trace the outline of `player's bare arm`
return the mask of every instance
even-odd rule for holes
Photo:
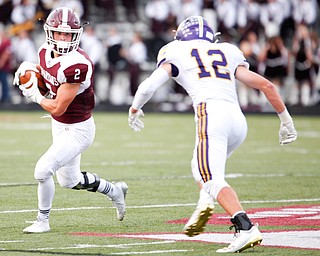
[[[265,95],[270,103],[276,111],[281,121],[280,129],[279,134],[279,141],[281,145],[283,145],[291,143],[297,139],[297,133],[293,123],[292,118],[287,110],[285,105],[281,98],[280,94],[278,93],[277,89],[274,84],[260,75],[249,70],[242,66],[239,66],[236,71],[235,77],[240,81],[250,87],[261,90]]]
[[[249,70],[243,66],[239,66],[236,71],[235,75],[238,80],[243,83],[252,88],[254,88],[262,91],[265,95],[271,104],[277,112],[277,113],[281,113],[285,110],[285,106],[274,84],[260,75]]]
[[[80,87],[80,83],[76,83],[71,84],[69,83],[65,83],[60,86],[55,99],[46,99],[46,98],[42,100],[40,105],[47,111],[53,115],[58,116],[60,116],[65,113],[65,112],[70,104],[76,96],[78,91]]]

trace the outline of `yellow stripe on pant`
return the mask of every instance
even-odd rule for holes
[[[209,144],[208,143],[207,128],[208,128],[206,107],[206,103],[202,102],[204,103],[200,103],[197,107],[198,127],[197,126],[198,133],[198,137],[199,139],[197,149],[197,155],[198,165],[199,171],[204,182],[206,182],[211,179],[211,174],[209,166],[208,151]]]

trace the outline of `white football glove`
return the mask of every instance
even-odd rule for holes
[[[40,104],[41,100],[45,98],[46,97],[42,96],[39,90],[38,85],[38,81],[36,77],[37,76],[33,76],[28,82],[28,84],[32,84],[32,86],[27,89],[26,86],[27,85],[19,85],[19,89],[21,90],[23,95],[27,98],[31,99],[34,102]]]
[[[293,122],[292,121],[290,122],[285,124],[281,123],[280,128],[279,135],[279,139],[280,145],[283,145],[288,144],[294,142],[297,138],[297,132],[295,129]]]
[[[39,72],[39,71],[36,66],[36,64],[26,61],[25,61],[21,63],[19,67],[15,73],[13,83],[13,85],[19,86],[20,84],[20,78],[19,80],[20,75],[24,76],[26,71],[29,70],[36,71],[34,72]]]
[[[131,129],[136,132],[142,131],[140,130],[144,128],[144,124],[141,120],[141,119],[139,118],[144,116],[144,112],[140,109],[135,113],[132,113],[130,107],[129,111],[128,120],[128,124]]]

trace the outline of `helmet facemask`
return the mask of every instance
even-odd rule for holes
[[[44,29],[46,33],[46,39],[48,44],[52,46],[53,51],[54,51],[59,54],[65,54],[69,53],[78,49],[80,43],[80,39],[82,34],[83,29],[82,27],[78,29],[67,29],[63,28],[63,29],[56,28],[52,28],[45,24]],[[72,33],[72,38],[70,42],[64,41],[59,41],[54,39],[54,32]]]

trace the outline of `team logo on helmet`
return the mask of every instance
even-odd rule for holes
[[[208,24],[207,20],[200,16],[190,16],[182,22],[180,24],[176,32],[175,38],[176,40],[185,41],[201,39],[202,40],[206,40],[212,43],[214,39],[214,35],[213,31]]]

